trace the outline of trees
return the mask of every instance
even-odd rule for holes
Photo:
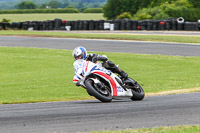
[[[35,9],[37,6],[31,1],[22,1],[24,2],[20,2],[18,5],[18,9]]]
[[[57,0],[53,0],[49,2],[48,5],[50,8],[58,8],[60,4]]]
[[[186,21],[190,21],[195,22],[200,18],[200,10],[197,8],[193,8],[191,4],[186,0],[177,0],[177,1],[170,3],[166,2],[161,4],[161,5],[154,7],[140,9],[134,16],[134,19],[139,20],[151,19],[154,20],[163,19],[172,18],[176,18],[183,17]]]
[[[133,19],[132,15],[128,12],[125,12],[123,13],[118,16],[117,15],[117,19]]]
[[[103,11],[103,9],[101,8],[87,8],[82,11],[84,13],[102,13]]]
[[[108,19],[112,19],[117,18],[115,17],[123,13],[124,12],[130,12],[132,15],[136,13],[139,9],[149,6],[149,5],[151,1],[149,0],[108,0],[106,4],[103,9],[104,9],[104,17],[106,17]]]
[[[154,20],[161,19],[166,19],[169,17],[175,18],[180,16],[185,17],[185,20],[192,21],[196,21],[200,15],[197,14],[200,14],[200,1],[198,0],[108,0],[106,4],[103,9],[104,9],[104,16],[108,19],[114,19],[119,15],[125,12],[129,12],[133,17],[134,15],[134,19],[140,20],[149,19],[156,19]]]
[[[40,9],[44,9],[48,6],[45,4],[41,4],[41,6],[40,4],[38,8]]]
[[[176,0],[152,0],[149,2],[147,7],[150,8],[156,7],[161,5],[162,4],[166,2],[169,3],[173,3],[174,1],[178,1]]]
[[[188,2],[192,4],[194,7],[195,8],[200,8],[200,1],[198,0],[188,0]]]
[[[79,9],[80,10],[87,8],[99,8],[105,5],[105,4],[107,0],[0,0],[0,10],[7,9],[31,9],[36,8],[36,4],[38,6],[37,8],[41,9],[45,9],[47,6],[47,8],[51,6],[51,8],[64,8],[68,6],[69,5],[71,5]],[[27,6],[28,1],[32,1],[32,5],[34,6]]]
[[[78,3],[74,6],[78,9],[80,9],[84,8],[84,4],[82,3]]]
[[[68,2],[64,2],[60,4],[60,8],[64,8],[70,5],[69,4]]]
[[[105,18],[110,19],[115,19],[116,17],[117,16],[123,12],[122,10],[121,12],[121,4],[120,0],[108,0],[106,4],[103,8],[104,12],[103,10],[104,16]]]

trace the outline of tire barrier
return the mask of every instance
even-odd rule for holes
[[[166,30],[166,22],[164,21],[160,21],[159,26],[159,30]]]
[[[199,30],[199,24],[195,22],[185,22],[184,25],[184,30],[188,31],[193,30],[191,31]]]
[[[69,30],[112,30],[162,30],[177,30],[196,31],[200,31],[200,22],[185,22],[183,18],[181,17],[179,18],[174,19],[158,20],[140,20],[142,21],[130,20],[126,19],[120,20],[108,20],[110,21],[104,20],[86,20],[68,21],[60,19],[51,20],[43,21],[30,21],[22,22],[4,23],[0,23],[0,30],[6,30],[10,29],[17,30]]]
[[[0,30],[6,30],[11,28],[11,24],[9,23],[0,23]]]
[[[139,22],[135,20],[131,20],[132,24],[132,30],[137,30],[138,23]]]
[[[177,27],[178,23],[176,19],[172,19],[172,30],[177,30]]]
[[[153,21],[149,20],[148,22],[147,20],[147,30],[153,30]]]
[[[178,26],[178,30],[184,30],[184,18],[180,17],[181,18],[177,18]]]
[[[158,30],[159,28],[160,21],[156,20],[158,21],[153,21],[152,24],[153,22],[152,29],[153,30]]]

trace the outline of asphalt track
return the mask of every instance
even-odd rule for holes
[[[129,100],[123,101],[114,101],[110,103],[102,103],[96,100],[88,101],[57,102],[49,103],[18,104],[10,105],[0,105],[0,132],[3,133],[66,133],[82,132],[86,132],[100,130],[117,130],[131,128],[144,128],[164,126],[187,125],[200,125],[200,93],[192,93],[190,94],[183,94],[160,96],[155,96],[147,97],[142,101],[133,101]]]
[[[86,101],[57,102],[49,103],[16,104],[8,105],[0,105],[0,132],[5,133],[64,133],[82,132],[98,130],[117,130],[129,128],[156,127],[163,126],[186,125],[200,125],[200,93],[192,93],[188,94],[183,94],[160,96],[145,97],[144,101],[134,101],[128,100],[118,101],[114,101],[110,103],[102,103],[96,100]],[[12,37],[0,36],[0,46],[21,47],[31,47],[59,49],[66,49],[71,50],[75,47],[81,45],[86,47],[90,51],[124,52],[134,53],[171,55],[182,56],[200,56],[200,45],[169,43],[142,42],[132,41],[116,41],[100,40],[78,39],[39,38],[25,37]]]
[[[110,40],[106,40],[84,39],[73,39],[59,38],[31,37],[16,37],[0,36],[0,46],[21,47],[32,47],[43,48],[60,49],[64,49],[73,50],[75,47],[80,46],[84,46],[89,51],[98,51],[113,52],[117,52],[145,54],[155,54],[166,55],[185,56],[200,56],[200,44],[192,44],[170,43],[150,42],[132,41],[128,41],[120,40],[122,41]]]
[[[56,32],[60,32],[75,33],[99,33],[114,34],[112,33],[116,34],[114,33],[123,34],[129,34],[144,35],[179,35],[194,36],[199,36],[200,34],[200,32],[198,31],[142,31],[144,30],[140,31],[133,31],[135,30],[131,31],[130,30],[128,31],[119,31],[121,30],[117,31],[116,30],[114,31],[110,31],[106,30],[104,31],[54,31]],[[45,32],[50,32],[48,31],[42,31]]]

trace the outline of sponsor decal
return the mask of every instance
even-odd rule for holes
[[[123,92],[123,88],[121,86],[117,86],[117,92]]]

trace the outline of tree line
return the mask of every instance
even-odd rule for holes
[[[104,17],[108,19],[119,19],[126,18],[138,20],[143,20],[150,19],[154,20],[172,18],[183,17],[187,21],[194,21],[196,22],[199,18],[200,20],[200,1],[198,0],[108,0],[103,9],[104,13]]]
[[[103,12],[104,17],[109,20],[114,19],[121,19],[126,18],[138,20],[146,20],[148,19],[155,20],[171,18],[183,17],[186,21],[192,21],[196,22],[200,17],[200,0],[43,0],[41,4],[41,0],[31,0],[29,1],[23,1],[17,4],[15,8],[20,9],[56,9],[60,8],[75,9],[79,10],[76,12],[84,12],[97,13],[95,12],[101,13]],[[50,10],[42,10],[42,12],[49,12]],[[58,10],[51,10],[51,13],[53,12],[57,12]],[[86,8],[93,8],[92,10]],[[59,10],[60,13],[62,11],[60,10]],[[11,1],[13,0],[9,0],[7,1]],[[21,10],[19,13],[22,12]],[[36,11],[39,12],[39,10]]]
[[[13,9],[37,9],[54,8],[65,8],[69,6],[72,7],[76,8],[80,10],[82,10],[86,8],[98,8],[104,6],[107,0],[41,0],[28,0],[24,1],[16,0],[5,0],[0,1],[0,10]]]

